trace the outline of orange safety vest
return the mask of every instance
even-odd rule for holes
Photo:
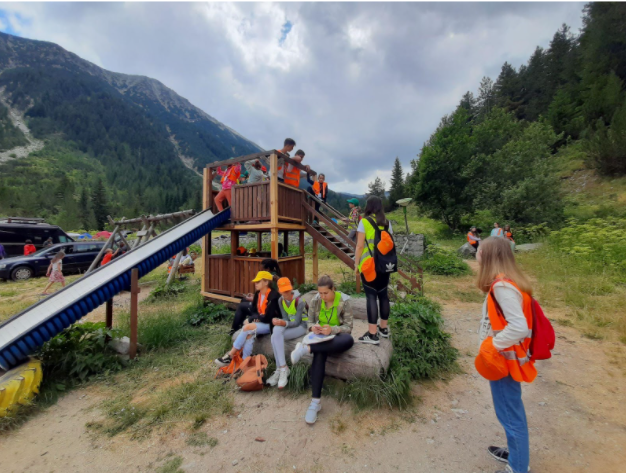
[[[527,336],[519,343],[500,352],[505,359],[508,367],[510,376],[516,381],[521,382],[532,382],[537,375],[537,371],[534,365],[534,361],[530,361],[530,345],[532,333],[533,316],[532,315],[532,297],[527,293],[521,291],[517,285],[511,280],[498,275],[492,285],[488,296],[487,303],[488,316],[491,324],[490,336],[494,337],[506,327],[507,323],[495,298],[493,291],[493,285],[498,282],[504,281],[515,287],[523,296],[523,310],[529,329]]]
[[[285,164],[284,173],[284,180],[285,184],[293,186],[299,189],[300,179],[300,169],[294,166],[292,168],[290,172]]]
[[[472,240],[471,241],[470,236],[474,236],[470,230],[467,235],[467,240],[471,245],[475,245],[477,242],[476,240]]]
[[[510,232],[506,232],[505,235],[507,239],[514,242],[514,241],[512,237],[512,233]]]
[[[326,197],[327,193],[327,184],[325,181],[321,187],[319,181],[315,181],[312,187],[315,194],[317,196],[321,194],[321,198],[323,199]]]
[[[223,183],[225,180],[227,178],[233,182],[233,183],[237,183],[239,179],[241,172],[237,170],[237,165],[231,165],[227,170],[222,177],[220,182]]]
[[[263,299],[263,302],[261,303],[261,296],[260,292],[259,295],[257,299],[257,310],[260,315],[265,315],[266,310],[268,303],[268,298],[271,291],[271,290],[272,289],[268,288]]]

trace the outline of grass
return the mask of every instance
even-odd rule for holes
[[[156,468],[156,473],[184,473],[184,470],[180,469],[180,467],[183,463],[182,457],[177,456],[167,461],[160,467]]]
[[[518,254],[517,259],[525,271],[534,277],[535,295],[544,308],[549,318],[554,319],[556,314],[560,314],[557,320],[566,320],[561,325],[569,325],[577,328],[589,338],[595,339],[606,338],[610,340],[620,339],[626,336],[626,285],[616,277],[615,273],[607,266],[603,266],[566,255],[546,245],[538,251]]]

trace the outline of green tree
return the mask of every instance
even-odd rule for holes
[[[431,216],[442,219],[452,229],[458,228],[462,217],[472,210],[472,196],[466,192],[470,177],[463,172],[474,154],[475,140],[472,136],[468,112],[463,108],[458,108],[454,115],[444,117],[438,128],[421,151],[414,180],[416,191],[415,198]]]
[[[374,181],[370,182],[368,185],[368,189],[367,196],[377,196],[384,200],[385,196],[385,183],[380,177],[376,177]]]
[[[102,181],[99,177],[93,190],[91,198],[94,216],[95,225],[97,230],[103,230],[107,220],[108,211],[107,206],[106,190]]]
[[[392,171],[390,186],[390,191],[389,195],[390,207],[394,208],[397,207],[396,201],[401,199],[405,197],[405,182],[404,175],[400,161],[400,160],[396,157]]]
[[[86,186],[83,186],[81,192],[79,203],[79,208],[81,225],[82,229],[87,230],[92,229],[92,220],[93,222],[92,214],[89,202],[89,198]]]

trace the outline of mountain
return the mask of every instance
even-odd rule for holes
[[[102,226],[102,216],[94,215],[89,196],[101,178],[105,188],[105,208],[111,214],[128,216],[140,213],[166,211],[200,207],[201,182],[199,170],[208,163],[260,151],[260,147],[206,113],[155,79],[107,71],[52,43],[32,40],[0,33],[0,185],[0,213],[44,217],[72,228]],[[81,200],[88,202],[73,216],[65,215],[67,208],[77,207]],[[65,182],[65,189],[58,189],[59,182]]]

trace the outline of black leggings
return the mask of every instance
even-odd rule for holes
[[[328,354],[336,354],[344,352],[350,349],[353,345],[354,341],[351,335],[346,333],[339,333],[332,339],[328,341],[310,345],[311,352],[313,355],[313,360],[311,370],[312,397],[318,400],[321,396],[323,382],[325,375],[325,367]]]
[[[370,283],[366,282],[362,274],[361,278],[366,298],[366,303],[368,322],[370,324],[377,324],[379,313],[379,305],[380,307],[380,318],[383,320],[388,320],[390,312],[390,303],[388,294],[389,274],[379,274],[374,281]]]
[[[242,328],[246,319],[247,318],[252,315],[252,303],[248,301],[244,298],[239,305],[235,313],[231,328],[231,333],[235,332]]]

